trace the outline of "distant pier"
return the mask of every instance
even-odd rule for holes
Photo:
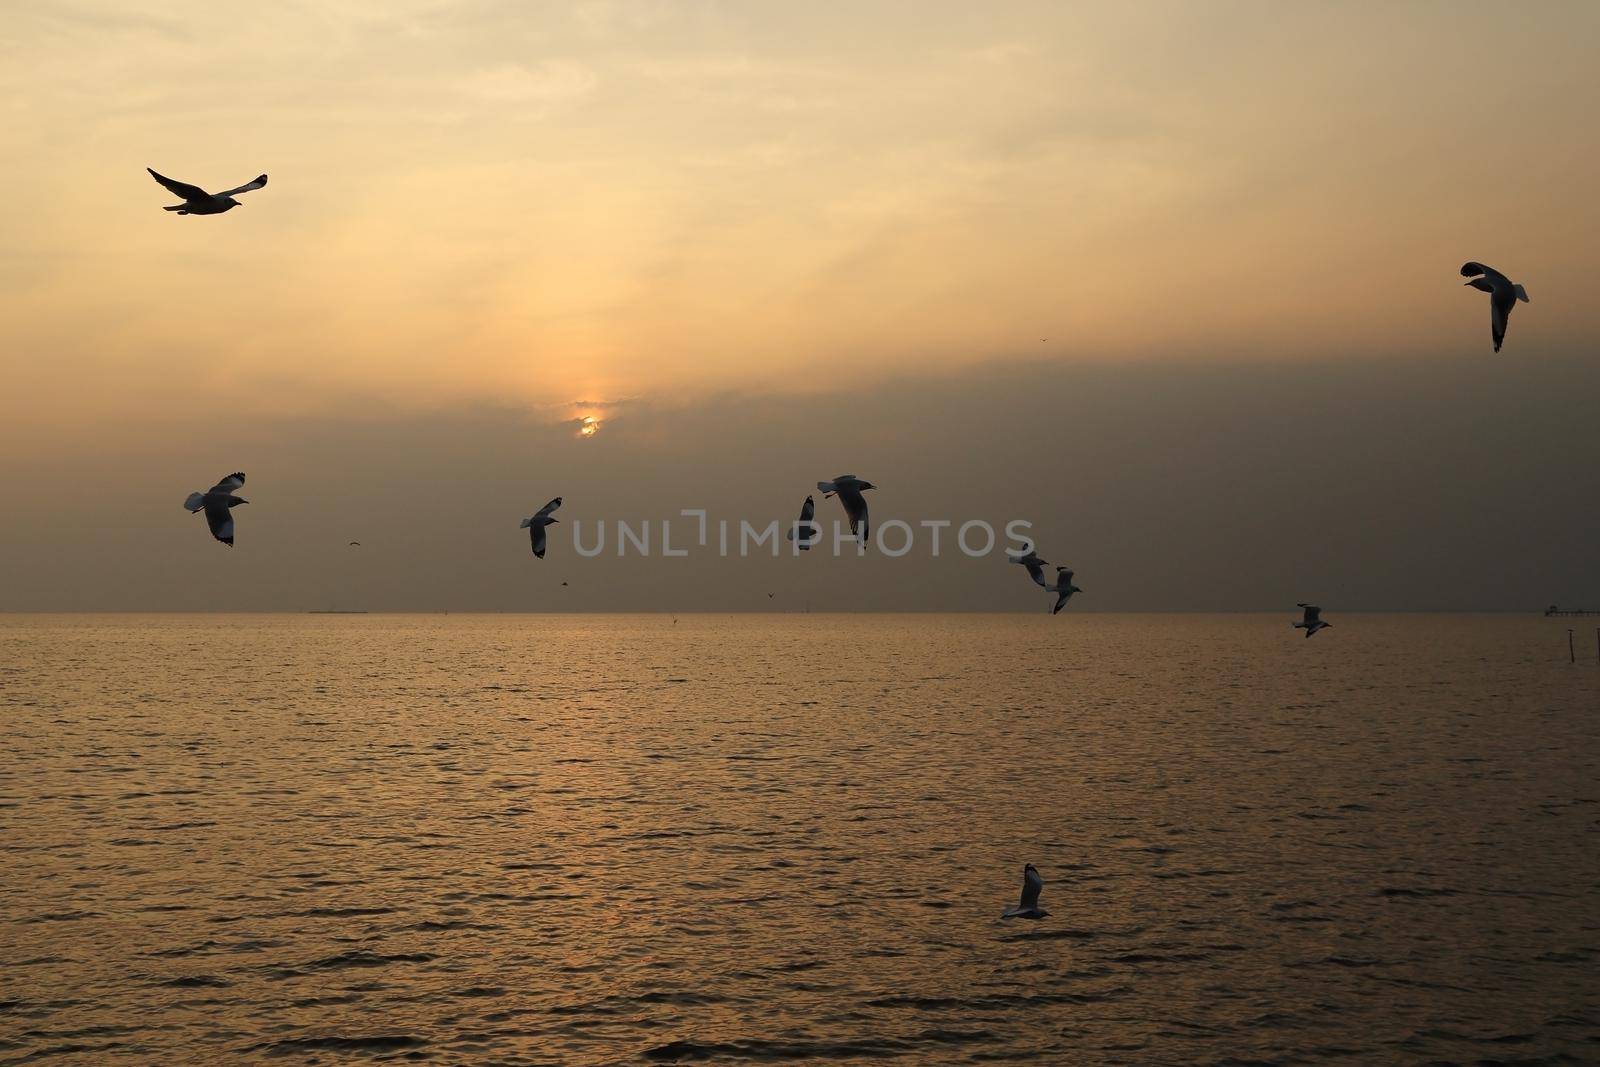
[[[1600,609],[1563,609],[1556,605],[1550,605],[1544,612],[1545,617],[1600,616]]]

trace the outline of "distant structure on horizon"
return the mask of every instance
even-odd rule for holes
[[[1564,616],[1600,616],[1600,609],[1563,609],[1553,603],[1544,610],[1545,617]]]

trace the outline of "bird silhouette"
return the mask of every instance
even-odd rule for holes
[[[1523,286],[1512,282],[1502,273],[1481,263],[1469,261],[1461,267],[1461,275],[1472,279],[1463,284],[1491,294],[1491,333],[1494,351],[1500,352],[1508,324],[1509,315],[1518,301],[1530,302]]]
[[[1052,609],[1051,614],[1059,613],[1075,593],[1083,591],[1072,582],[1074,572],[1065,566],[1057,566],[1057,583],[1044,587],[1049,591],[1058,593],[1058,597]]]
[[[1046,589],[1050,588],[1043,571],[1048,562],[1037,555],[1036,551],[1031,548],[1025,555],[1009,557],[1010,562],[1016,564],[1024,566],[1033,582]]]
[[[1329,627],[1331,623],[1323,622],[1320,617],[1321,607],[1298,601],[1297,606],[1303,609],[1303,620],[1293,624],[1293,628],[1301,628],[1306,630],[1306,635],[1308,639],[1321,629]]]
[[[817,482],[817,488],[823,492],[825,498],[837,494],[846,511],[852,533],[858,535],[864,543],[868,537],[868,507],[862,493],[867,490],[876,489],[874,485],[851,474],[838,476],[830,482]]]
[[[211,532],[215,539],[230,547],[234,545],[234,522],[230,508],[249,502],[232,494],[244,484],[246,476],[241,472],[235,472],[222,479],[207,492],[192,492],[184,503],[185,508],[192,513],[204,512]]]
[[[808,495],[803,504],[797,524],[787,534],[788,539],[797,543],[797,549],[804,551],[809,550],[818,538],[820,531],[819,527],[813,520],[815,509],[814,497]]]
[[[547,544],[546,527],[559,521],[552,517],[552,513],[562,505],[562,498],[558,496],[550,501],[533,516],[521,522],[520,528],[529,529],[533,554],[538,558],[544,558]]]
[[[174,194],[182,198],[185,203],[164,207],[164,210],[183,215],[207,215],[223,213],[239,205],[234,195],[266,187],[268,175],[264,174],[243,185],[214,195],[196,186],[168,178],[147,167],[147,170],[156,181]]]
[[[1034,866],[1030,863],[1024,866],[1023,884],[1019,904],[1007,907],[1002,914],[1002,919],[1020,918],[1034,920],[1048,916],[1048,912],[1039,907],[1038,901],[1043,887],[1042,877]]]

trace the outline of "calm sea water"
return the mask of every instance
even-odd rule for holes
[[[1568,664],[1564,619],[1330,615],[1334,628],[1307,641],[1281,616],[983,616],[0,616],[0,1062],[148,1063],[422,1061],[445,1063],[979,1063],[1597,1062],[1600,1058],[1600,670],[1589,627]],[[1043,871],[1045,921],[1001,923],[1028,860]]]

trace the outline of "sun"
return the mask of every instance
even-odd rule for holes
[[[601,424],[599,420],[593,416],[585,416],[580,421],[578,432],[579,436],[584,437],[592,437],[599,432]]]

